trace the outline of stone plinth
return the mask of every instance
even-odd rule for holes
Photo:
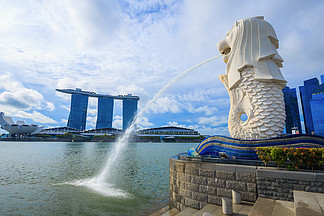
[[[292,147],[294,148],[299,147],[320,148],[324,148],[324,137],[315,135],[295,134],[296,135],[291,135],[269,139],[257,140],[244,140],[236,139],[224,136],[211,136],[202,141],[196,148],[196,152],[201,156],[208,157],[206,156],[216,157],[220,157],[218,152],[224,152],[231,158],[242,159],[255,160],[259,160],[259,159],[255,151],[257,147],[277,147],[288,148]]]
[[[267,198],[281,200],[293,201],[293,190],[305,191],[321,193],[324,193],[324,173],[313,172],[309,171],[292,171],[276,170],[276,168],[270,168],[266,169],[260,166],[231,164],[197,161],[189,161],[170,158],[169,192],[169,204],[170,208],[174,207],[181,210],[188,206],[197,209],[201,209],[208,204],[222,205],[222,197],[232,198],[232,190],[241,193],[241,201],[246,201],[255,202],[258,197],[262,197]]]
[[[200,209],[207,205],[208,203],[213,204],[221,205],[222,201],[222,197],[232,198],[232,190],[234,190],[241,193],[243,201],[250,201],[255,202],[257,198],[256,173],[257,166],[248,166],[225,164],[221,164],[196,161],[184,161],[170,158],[170,206],[178,208],[180,210],[187,206],[198,209]]]
[[[320,193],[324,193],[324,173],[318,173],[310,171],[289,171],[269,169],[260,168],[256,172],[258,196],[260,197],[290,201],[294,201],[293,196],[293,192],[294,190]]]

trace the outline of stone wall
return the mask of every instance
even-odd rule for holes
[[[221,197],[226,197],[231,198],[232,194],[232,190],[239,191],[242,195],[242,201],[248,201],[255,202],[258,197],[260,197],[293,201],[293,190],[297,190],[324,193],[324,173],[320,173],[276,170],[272,168],[266,170],[262,167],[255,166],[196,161],[189,161],[170,158],[169,192],[170,208],[175,207],[180,210],[188,206],[193,208],[200,209],[207,205],[208,203],[221,205]]]
[[[256,174],[257,182],[257,186],[258,196],[273,199],[278,199],[282,200],[293,201],[293,190],[304,191],[309,192],[324,193],[324,173],[317,173],[310,171],[306,172],[298,171],[289,171],[269,169],[259,168]]]
[[[170,192],[170,207],[175,207],[181,210],[187,206],[198,209],[201,209],[209,203],[214,204],[221,205],[221,197],[227,197],[231,198],[232,194],[232,188],[242,194],[242,200],[255,202],[257,198],[256,173],[257,166],[246,166],[203,162],[197,161],[183,161],[170,158],[170,182],[169,186]]]

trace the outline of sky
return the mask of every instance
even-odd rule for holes
[[[66,126],[70,107],[70,96],[56,91],[55,88],[79,88],[83,90],[112,95],[131,94],[140,96],[139,111],[165,85],[176,76],[188,68],[209,58],[219,55],[216,44],[226,37],[226,33],[236,20],[249,17],[262,16],[275,28],[279,41],[279,53],[284,60],[282,71],[289,87],[294,88],[303,85],[303,81],[324,74],[324,0],[249,0],[245,1],[223,0],[187,0],[183,1],[165,0],[130,1],[122,0],[0,0],[0,110],[15,120],[23,120],[27,123],[35,123],[46,128]],[[203,65],[185,76],[165,92],[139,119],[138,128],[148,128],[164,126],[177,126],[195,129],[202,134],[217,135],[228,135],[227,122],[230,103],[227,91],[217,77],[225,73],[226,65],[220,57]],[[95,128],[97,110],[97,99],[89,98],[87,129]],[[122,101],[116,101],[114,107],[114,118],[113,127],[122,128]]]

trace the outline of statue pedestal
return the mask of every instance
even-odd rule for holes
[[[201,156],[220,157],[219,152],[225,152],[228,157],[234,159],[259,160],[256,152],[256,148],[259,147],[307,147],[314,148],[318,147],[323,148],[324,146],[324,137],[315,135],[294,134],[296,135],[292,135],[281,137],[268,139],[258,140],[246,140],[236,139],[224,136],[212,136],[207,138],[200,143],[196,149],[196,152]]]

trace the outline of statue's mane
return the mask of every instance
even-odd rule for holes
[[[232,40],[231,54],[227,63],[227,71],[229,86],[230,89],[236,86],[241,79],[240,74],[241,71],[248,67],[253,67],[254,71],[255,79],[266,81],[273,81],[285,84],[286,82],[281,73],[279,68],[282,67],[283,60],[277,51],[279,44],[276,34],[272,26],[267,22],[263,20],[263,17],[257,17],[253,18],[248,18],[236,21],[231,31],[233,31],[236,27],[236,34]]]

